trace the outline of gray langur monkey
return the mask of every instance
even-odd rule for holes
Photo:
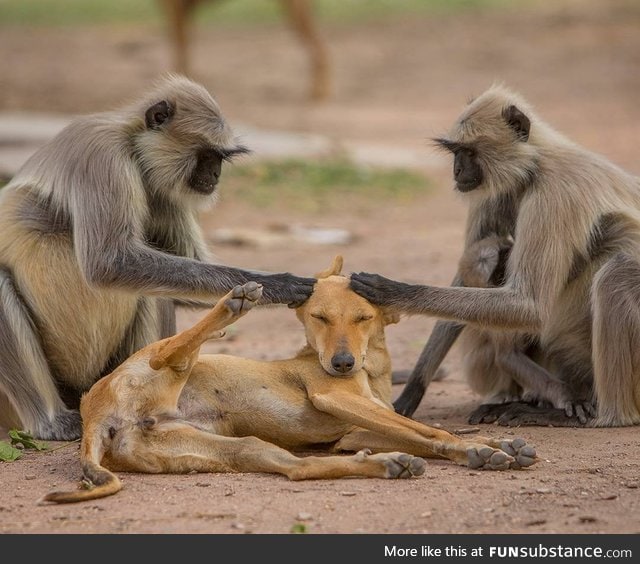
[[[521,96],[496,85],[471,102],[454,125],[448,137],[439,141],[454,155],[453,171],[457,190],[472,199],[508,192],[521,194],[512,251],[508,259],[505,285],[497,288],[443,288],[397,282],[375,274],[362,273],[351,275],[352,288],[373,303],[410,314],[426,314],[488,328],[515,330],[538,335],[552,371],[561,379],[570,397],[586,403],[594,399],[598,415],[588,423],[599,426],[624,426],[640,424],[640,180],[598,155],[581,148],[543,122]],[[511,424],[548,424],[554,408],[515,404],[505,404],[505,415]]]
[[[535,335],[513,330],[488,330],[469,323],[462,333],[460,346],[463,352],[463,371],[472,390],[484,397],[483,404],[471,413],[469,420],[471,424],[494,422],[503,423],[502,415],[505,410],[501,404],[520,401],[536,405],[548,405],[558,409],[549,413],[549,418],[554,413],[553,426],[575,426],[586,423],[589,416],[596,415],[592,403],[573,402],[567,393],[562,381],[543,367],[546,360]],[[504,285],[506,263],[513,241],[502,237],[490,236],[471,245],[464,253],[459,263],[458,272],[463,286],[481,288],[498,287]]]
[[[69,440],[81,435],[81,421],[77,408],[80,394],[141,347],[175,332],[174,303],[210,304],[234,286],[252,280],[264,285],[263,303],[301,304],[312,292],[315,279],[245,270],[206,262],[207,254],[195,214],[214,200],[223,162],[248,151],[237,143],[216,102],[204,87],[176,75],[161,80],[154,90],[124,109],[78,118],[32,156],[0,194],[0,400],[2,424],[20,426],[42,439]]]
[[[520,401],[536,405],[549,405],[555,407],[557,411],[547,412],[554,426],[577,426],[586,424],[588,416],[594,416],[594,409],[591,402],[585,403],[571,399],[561,380],[545,369],[545,359],[536,336],[522,332],[505,330],[492,330],[469,324],[461,327],[460,345],[463,355],[463,372],[472,390],[483,397],[483,403],[469,415],[469,422],[473,424],[497,422],[501,424],[509,422],[508,415],[502,416],[506,408],[502,404]],[[514,241],[508,236],[490,235],[470,244],[460,259],[454,284],[458,286],[485,288],[502,286],[505,281],[506,263]],[[411,406],[410,417],[418,406],[429,384],[459,334],[447,333],[447,325],[458,326],[452,322],[441,321],[445,331],[439,334],[435,327],[405,389],[393,405],[397,411],[404,406]],[[490,217],[498,217],[492,213]]]

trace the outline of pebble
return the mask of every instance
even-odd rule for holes
[[[299,512],[295,518],[299,521],[309,521],[313,519],[313,517],[311,513],[305,512]]]
[[[525,526],[535,526],[542,525],[547,523],[547,520],[545,519],[536,519],[538,520],[533,520],[525,523]]]
[[[36,479],[36,475],[32,474],[28,474],[24,476],[25,480],[32,480]]]
[[[343,496],[347,496],[348,497],[355,496],[357,495],[356,492],[343,491],[339,493],[341,494],[339,495]]]

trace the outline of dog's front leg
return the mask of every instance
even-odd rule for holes
[[[434,428],[404,417],[389,409],[385,409],[369,399],[344,390],[331,389],[321,392],[311,393],[309,397],[314,406],[321,411],[329,413],[338,418],[373,432],[373,436],[363,436],[374,441],[373,448],[380,447],[406,451],[417,456],[430,457],[436,456],[446,458],[460,464],[475,468],[499,470],[529,466],[536,462],[535,453],[531,456],[515,457],[501,449],[484,444],[468,442],[443,430]],[[380,435],[386,438],[386,442],[381,441],[374,435]]]

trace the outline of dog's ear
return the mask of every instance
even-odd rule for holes
[[[396,312],[387,311],[383,311],[383,321],[385,325],[394,324],[398,323],[400,320],[400,314]]]
[[[342,270],[344,260],[342,255],[336,255],[334,258],[330,267],[316,274],[315,278],[319,279],[326,278],[333,275],[339,275]]]

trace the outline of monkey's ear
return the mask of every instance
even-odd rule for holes
[[[531,126],[529,118],[520,110],[515,105],[511,105],[503,111],[503,116],[508,125],[514,130],[520,139],[520,140],[525,142],[529,139],[530,126]]]
[[[175,112],[173,105],[169,101],[162,100],[147,109],[145,113],[145,121],[147,128],[156,130],[169,121],[173,116]]]

